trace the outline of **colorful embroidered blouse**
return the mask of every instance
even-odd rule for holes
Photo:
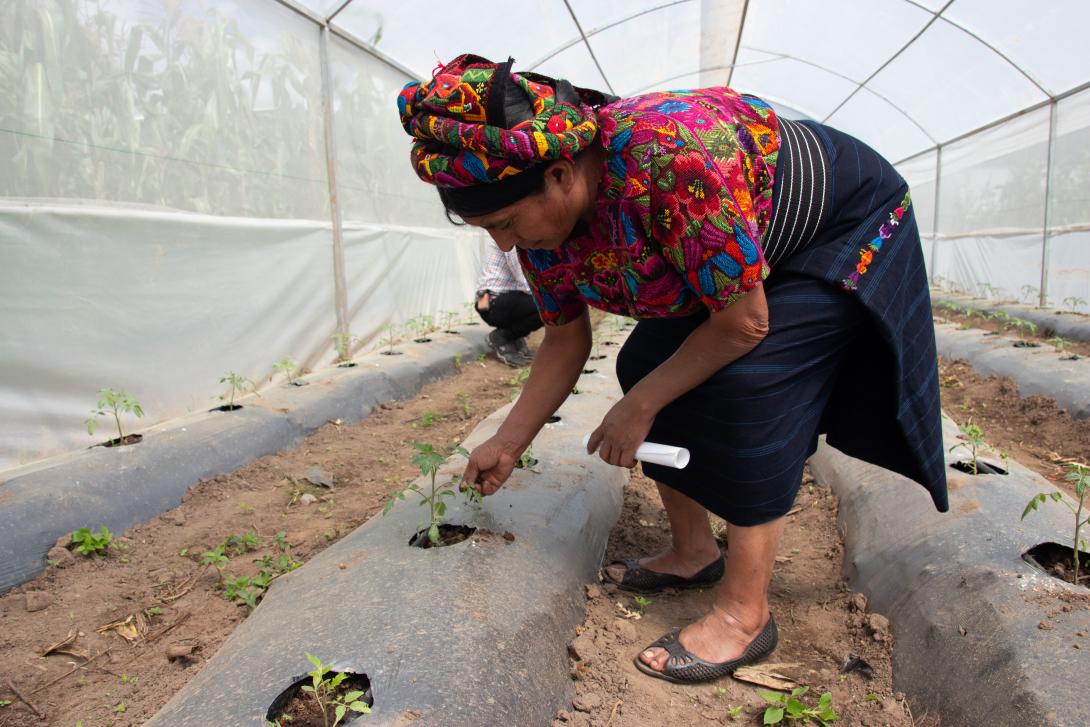
[[[599,109],[600,142],[609,152],[592,224],[587,231],[554,250],[519,250],[520,259],[545,324],[561,325],[580,317],[586,304],[622,315],[640,318],[685,316],[703,308],[718,312],[765,279],[770,271],[759,242],[771,216],[773,180],[779,146],[777,120],[771,108],[761,100],[721,88],[648,94],[615,102]]]

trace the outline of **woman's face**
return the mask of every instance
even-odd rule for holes
[[[467,224],[484,229],[504,252],[516,247],[527,249],[556,249],[566,241],[581,218],[588,216],[595,200],[594,185],[589,185],[580,166],[570,161],[554,162],[544,174],[544,190],[485,216],[462,217]]]

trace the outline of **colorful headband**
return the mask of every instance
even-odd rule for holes
[[[399,94],[398,105],[403,127],[415,139],[410,155],[412,165],[421,180],[444,188],[460,188],[501,182],[540,163],[573,157],[594,141],[598,126],[594,106],[611,101],[610,96],[573,87],[570,83],[530,73],[511,73],[512,59],[498,65],[481,57],[465,54],[438,70],[430,81],[409,83]]]

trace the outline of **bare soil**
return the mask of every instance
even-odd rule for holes
[[[445,444],[461,440],[483,418],[510,399],[512,370],[491,358],[463,363],[460,374],[428,386],[414,401],[387,403],[358,425],[327,424],[296,449],[261,458],[232,473],[202,481],[188,492],[180,506],[115,538],[116,546],[104,558],[54,551],[57,563],[40,577],[0,597],[0,699],[13,701],[0,709],[0,727],[71,727],[81,720],[83,727],[129,727],[143,724],[200,669],[250,611],[250,607],[225,600],[216,568],[200,565],[201,554],[248,532],[258,537],[226,547],[230,561],[223,569],[225,578],[254,577],[263,566],[253,562],[269,555],[271,562],[304,562],[381,510],[389,494],[402,488],[419,474],[411,464],[411,440]],[[308,472],[316,479],[332,477],[332,489],[307,482]],[[18,690],[45,717],[39,720],[14,692]],[[48,647],[71,638],[50,656],[40,656]]]
[[[837,499],[807,473],[782,541],[771,588],[771,607],[780,628],[780,645],[764,664],[810,689],[802,699],[812,707],[823,692],[830,691],[840,724],[864,727],[935,725],[939,722],[919,715],[915,723],[903,695],[893,692],[891,659],[892,637],[886,618],[867,612],[863,594],[853,594],[841,578],[843,546],[836,529]],[[672,628],[693,622],[710,608],[714,590],[671,590],[647,597],[650,602],[641,610],[633,595],[614,590],[611,584],[588,585],[588,614],[569,650],[576,696],[574,709],[559,712],[553,727],[638,727],[729,724],[760,725],[767,703],[757,694],[757,686],[729,678],[705,685],[677,686],[642,674],[631,662],[641,649]],[[610,538],[606,561],[656,553],[669,546],[669,527],[653,482],[635,472],[626,488],[623,513]],[[863,658],[873,669],[873,678],[867,680],[857,671],[842,675],[839,668],[853,655]],[[730,709],[741,707],[733,720]]]
[[[1014,460],[1040,474],[1068,493],[1073,494],[1070,483],[1063,481],[1064,462],[1090,462],[1090,420],[1075,420],[1050,397],[1041,395],[1026,397],[1020,396],[1016,382],[1007,377],[981,376],[964,360],[951,361],[940,358],[939,365],[942,406],[945,412],[961,425],[972,421],[982,429],[985,439],[995,450],[1006,453]],[[993,463],[1003,465],[997,457],[988,457]]]

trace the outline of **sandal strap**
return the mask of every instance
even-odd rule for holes
[[[737,669],[755,662],[771,653],[778,643],[778,630],[774,618],[770,615],[769,620],[758,635],[748,645],[740,658],[719,663],[709,662],[687,650],[680,642],[680,629],[672,630],[645,649],[662,648],[668,652],[669,658],[659,674],[668,680],[677,682],[690,683],[712,681],[730,675]]]

